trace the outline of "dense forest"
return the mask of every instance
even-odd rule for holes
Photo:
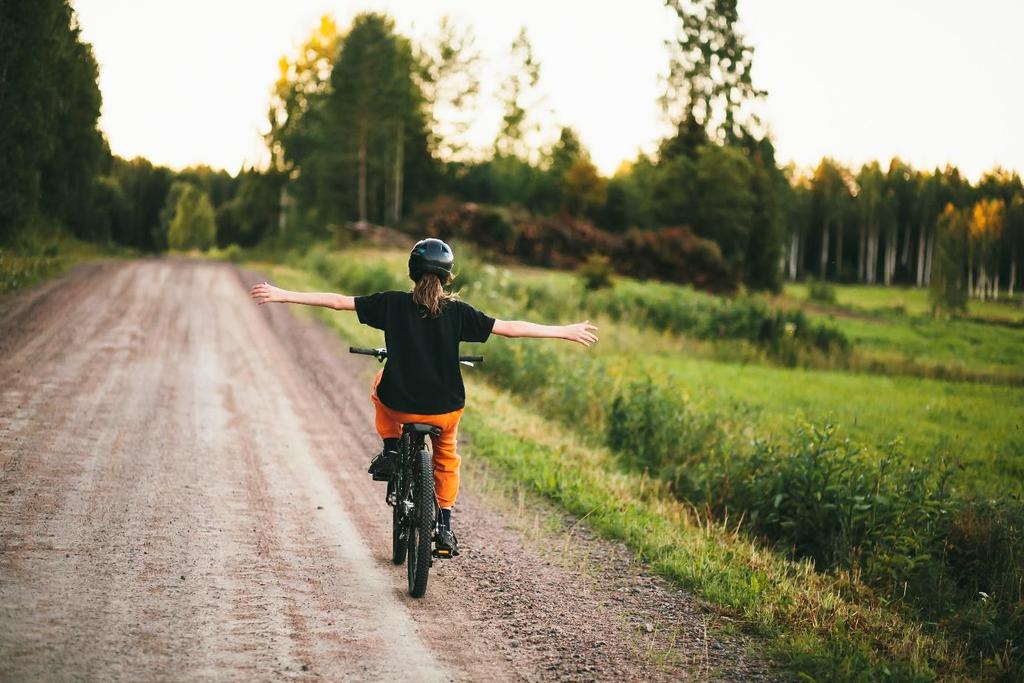
[[[472,28],[444,19],[432,36],[417,42],[397,31],[391,17],[361,13],[344,29],[325,16],[295,54],[282,56],[268,107],[269,166],[233,174],[203,166],[178,171],[112,155],[97,122],[101,105],[97,64],[67,0],[4,4],[0,38],[7,47],[0,58],[0,153],[5,171],[0,192],[1,241],[14,245],[55,226],[83,239],[153,251],[260,243],[300,244],[317,239],[346,240],[352,226],[375,223],[471,241],[535,264],[573,268],[596,254],[620,272],[721,291],[778,290],[784,279],[931,286],[936,307],[957,310],[970,298],[1012,296],[1020,281],[1019,259],[1024,237],[1024,187],[1018,174],[997,167],[972,184],[954,167],[917,170],[897,158],[850,169],[827,157],[811,171],[778,164],[773,143],[748,105],[766,96],[751,79],[754,51],[739,31],[736,3],[666,1],[677,30],[665,53],[669,70],[660,104],[674,131],[653,153],[624,162],[610,179],[601,175],[576,131],[566,125],[552,143],[543,143],[535,113],[544,74],[524,28],[509,47],[510,61],[497,93],[504,113],[490,149],[474,149],[465,136],[481,97],[480,60]]]

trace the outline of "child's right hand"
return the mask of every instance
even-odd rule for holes
[[[283,296],[284,290],[269,284],[267,281],[253,286],[250,292],[251,298],[260,304],[285,301],[285,297]]]

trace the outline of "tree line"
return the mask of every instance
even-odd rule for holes
[[[790,208],[785,249],[785,273],[790,280],[805,276],[849,282],[930,286],[935,275],[967,296],[998,299],[1002,286],[1012,298],[1019,275],[1019,255],[1024,242],[1024,186],[1018,173],[997,168],[985,174],[973,185],[953,166],[921,171],[894,157],[885,169],[876,161],[852,170],[827,157],[810,173],[793,177],[788,198]]]
[[[11,47],[0,58],[0,131],[6,182],[0,190],[0,215],[6,236],[49,223],[62,224],[82,238],[127,244],[144,250],[254,244],[266,239],[292,243],[343,236],[349,223],[386,223],[416,232],[427,225],[451,225],[453,217],[471,216],[475,224],[461,232],[517,254],[535,254],[544,263],[571,264],[585,259],[587,245],[605,245],[612,259],[635,259],[622,271],[668,277],[689,271],[685,281],[741,284],[750,289],[778,290],[785,278],[934,286],[945,306],[956,308],[966,296],[997,297],[1018,285],[1024,194],[1018,174],[996,169],[972,185],[953,167],[920,172],[898,159],[850,169],[828,157],[808,174],[778,164],[773,144],[750,106],[767,95],[751,79],[754,51],[739,31],[736,0],[665,1],[676,35],[667,43],[668,73],[660,106],[673,131],[653,152],[624,163],[612,177],[602,177],[576,130],[564,125],[553,142],[544,143],[541,127],[543,69],[523,28],[509,47],[509,63],[496,91],[503,117],[489,149],[471,149],[465,135],[481,97],[480,54],[472,28],[444,18],[433,35],[416,42],[398,32],[391,17],[363,12],[344,29],[325,16],[293,55],[282,56],[268,107],[269,168],[231,174],[202,167],[179,171],[112,156],[97,125],[100,100],[92,48],[83,43],[68,0],[42,0],[36,3],[4,3],[0,37]]]
[[[256,244],[267,232],[271,222],[277,220],[279,181],[274,174],[247,169],[235,175],[203,166],[176,171],[139,158],[127,160],[112,154],[98,124],[102,99],[98,84],[98,67],[91,46],[83,41],[75,13],[67,0],[0,3],[0,150],[0,244],[17,245],[61,229],[87,241],[114,243],[154,252],[177,248]]]

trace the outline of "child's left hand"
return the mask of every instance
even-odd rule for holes
[[[250,292],[250,297],[261,305],[265,303],[278,302],[284,302],[283,290],[266,282],[262,282],[253,286]]]
[[[588,347],[598,341],[597,333],[598,327],[587,320],[583,322],[564,326],[563,331],[562,338],[575,342]]]

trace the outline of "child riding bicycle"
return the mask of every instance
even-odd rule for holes
[[[451,524],[451,512],[458,494],[460,457],[457,452],[457,429],[465,404],[465,391],[458,359],[460,342],[485,342],[492,333],[507,337],[559,338],[589,346],[597,341],[597,327],[588,321],[562,326],[537,324],[532,322],[495,320],[443,289],[451,282],[455,254],[444,241],[431,238],[418,241],[409,255],[408,270],[414,285],[411,292],[387,291],[356,297],[330,293],[308,293],[283,290],[265,282],[254,285],[250,294],[259,304],[275,302],[303,304],[357,312],[359,322],[384,331],[388,360],[373,382],[371,396],[376,411],[375,424],[384,446],[371,462],[369,470],[374,480],[387,481],[393,473],[402,425],[416,422],[433,424],[441,429],[439,436],[432,437],[435,489],[441,513],[437,546],[458,555],[458,543]]]

